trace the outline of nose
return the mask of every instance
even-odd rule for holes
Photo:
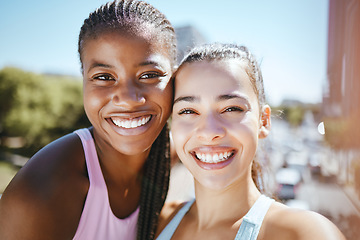
[[[119,86],[116,86],[114,90],[112,101],[113,101],[114,105],[128,109],[130,109],[144,104],[146,100],[140,88],[134,84],[130,82],[130,83],[119,84]]]
[[[212,114],[207,115],[203,117],[200,121],[196,132],[197,136],[198,139],[204,142],[210,142],[215,141],[221,139],[225,136],[226,132],[225,128],[224,127],[221,122],[222,121]]]

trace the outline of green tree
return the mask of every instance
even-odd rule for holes
[[[304,106],[296,105],[294,106],[284,106],[272,107],[272,111],[275,116],[283,119],[287,121],[290,125],[294,127],[298,127],[302,123],[306,109]]]
[[[29,150],[27,155],[31,155],[40,148],[55,139],[80,127],[89,126],[83,109],[81,83],[79,79],[54,76],[41,75],[22,71],[23,70],[12,68],[6,68],[0,71],[0,94],[1,98],[0,111],[1,116],[0,121],[0,133],[2,137],[21,136],[24,138],[26,144],[25,148]]]

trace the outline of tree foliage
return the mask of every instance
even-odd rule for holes
[[[272,114],[276,117],[282,119],[286,121],[293,127],[297,127],[301,125],[302,124],[304,120],[305,114],[307,111],[311,111],[313,113],[314,117],[318,119],[319,121],[319,117],[321,106],[318,104],[308,104],[297,101],[296,104],[284,104],[277,106],[272,106]]]
[[[302,122],[304,117],[305,109],[306,111],[305,107],[301,106],[280,106],[278,107],[272,107],[272,112],[277,116],[284,119],[285,120],[292,126],[294,127],[298,127]]]
[[[83,107],[81,81],[77,79],[60,76],[39,75],[14,68],[5,68],[0,71],[0,134],[1,138],[8,137],[20,136],[24,138],[26,144],[24,148],[28,148],[31,155],[37,150],[53,140],[80,127],[89,126]]]

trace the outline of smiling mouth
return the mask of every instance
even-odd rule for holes
[[[140,127],[146,124],[151,120],[152,116],[153,115],[147,115],[149,116],[144,116],[135,118],[127,119],[121,118],[111,117],[111,120],[116,126],[127,129],[132,129]]]
[[[206,163],[218,163],[226,161],[234,155],[235,151],[234,150],[232,151],[228,151],[217,153],[206,153],[194,152],[193,155],[200,161]]]

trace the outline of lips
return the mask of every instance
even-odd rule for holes
[[[208,163],[217,163],[222,162],[227,160],[234,154],[233,151],[224,151],[226,152],[214,153],[207,153],[195,152],[195,155],[197,159],[203,162]]]
[[[111,120],[116,126],[127,129],[132,129],[140,127],[146,124],[150,121],[152,116],[150,115],[146,116],[144,116],[133,118],[125,118],[115,117],[111,117]]]
[[[234,158],[235,153],[236,155],[236,151],[237,150],[226,147],[227,148],[221,147],[214,148],[208,147],[202,147],[204,148],[199,148],[194,150],[190,153],[196,161],[197,164],[202,168],[206,170],[214,170],[223,168],[231,163]]]
[[[154,115],[150,113],[138,113],[134,114],[114,114],[106,118],[105,119],[113,131],[122,136],[140,136],[149,130],[153,124],[155,119],[156,119],[156,115]]]

